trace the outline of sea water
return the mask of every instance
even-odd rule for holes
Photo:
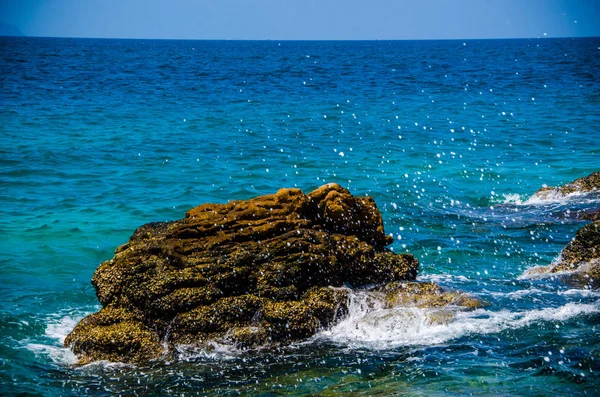
[[[0,38],[0,395],[57,395],[368,395],[598,395],[600,391],[600,292],[570,287],[550,278],[522,278],[528,268],[550,264],[584,223],[571,216],[578,210],[600,207],[598,194],[535,201],[531,196],[541,186],[562,184],[600,170],[600,38],[448,41],[283,42],[111,40],[40,38]],[[297,187],[307,192],[327,182],[337,182],[356,195],[372,195],[382,213],[386,232],[395,238],[390,250],[414,254],[421,263],[419,279],[466,292],[486,302],[487,306],[473,311],[451,313],[447,321],[432,322],[426,309],[378,307],[361,291],[352,294],[348,318],[307,341],[271,350],[245,352],[217,345],[210,351],[181,348],[174,358],[137,366],[103,362],[78,367],[71,351],[62,347],[64,339],[82,317],[100,308],[90,281],[94,270],[143,223],[183,218],[186,210],[206,202],[222,203],[276,192],[280,187]]]

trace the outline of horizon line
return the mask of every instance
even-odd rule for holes
[[[144,37],[140,38],[134,37],[103,37],[81,36],[33,36],[22,34],[24,35],[0,35],[0,37],[25,38],[72,39],[112,40],[162,40],[166,41],[170,40],[175,41],[271,41],[284,42],[307,41],[321,42],[329,41],[342,42],[346,41],[350,42],[355,41],[413,41],[449,41],[482,40],[510,40],[543,39],[581,39],[600,38],[600,36],[546,36],[506,37],[491,37],[469,38],[415,38],[393,39],[387,38],[365,39],[277,39],[269,38],[259,39],[229,38],[160,38]]]

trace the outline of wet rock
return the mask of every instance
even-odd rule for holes
[[[477,298],[460,291],[446,290],[434,283],[430,282],[392,282],[379,289],[379,292],[383,294],[385,308],[396,308],[400,307],[409,308],[414,307],[422,309],[430,309],[424,311],[426,322],[431,325],[444,325],[449,323],[454,319],[457,312],[460,311],[477,309],[485,306],[484,302]]]
[[[600,209],[593,209],[591,210],[586,210],[580,211],[577,213],[578,219],[584,220],[595,221],[600,221]]]
[[[70,346],[79,359],[81,363],[86,363],[99,360],[122,361],[123,357],[127,357],[127,361],[145,361],[160,355],[163,350],[156,333],[143,322],[140,316],[136,316],[134,313],[122,308],[107,307],[98,312],[84,318],[66,338],[65,345]]]
[[[117,248],[112,259],[101,264],[93,275],[92,282],[103,309],[79,322],[64,344],[71,347],[82,363],[103,359],[127,362],[145,361],[166,354],[175,346],[183,344],[202,345],[212,341],[219,341],[245,348],[283,344],[309,337],[319,330],[336,322],[347,313],[348,289],[339,287],[411,281],[416,278],[419,263],[412,255],[396,254],[384,248],[393,241],[384,232],[381,216],[372,197],[355,197],[339,185],[327,184],[308,194],[296,189],[281,189],[276,194],[222,204],[205,204],[188,211],[184,219],[171,222],[151,223],[138,228],[127,243]],[[438,297],[439,305],[445,299]]]
[[[407,306],[412,306],[422,308],[438,308],[454,306],[466,309],[474,309],[484,306],[483,302],[476,298],[459,291],[448,291],[434,283],[430,282],[393,282],[387,284],[378,290],[384,294],[386,307]]]
[[[550,275],[555,276],[572,285],[590,288],[600,288],[600,221],[596,221],[578,230],[575,236],[568,245],[564,248],[559,256],[550,266],[538,267],[527,270],[523,275],[527,277]]]
[[[600,193],[600,172],[595,172],[587,176],[580,178],[574,181],[559,187],[545,187],[538,190],[532,197],[538,199],[543,200],[558,199],[566,197],[566,196],[578,193]]]
[[[585,209],[575,210],[568,209],[562,210],[558,212],[557,217],[567,220],[584,220],[595,221],[600,220],[600,209],[590,208]]]
[[[561,212],[562,217],[566,219],[587,220],[594,222],[579,230],[571,241],[562,251],[558,258],[551,264],[547,266],[541,266],[526,270],[521,277],[525,278],[551,276],[556,277],[571,285],[589,288],[600,288],[600,268],[599,264],[600,258],[600,209],[592,207],[582,209],[568,208]],[[600,172],[596,172],[559,187],[546,187],[537,191],[533,197],[543,200],[552,199],[560,199],[575,194],[592,194],[592,204],[598,194],[600,196]]]

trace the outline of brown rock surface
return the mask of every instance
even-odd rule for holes
[[[483,302],[462,292],[456,291],[446,291],[436,284],[431,282],[392,282],[379,289],[384,293],[386,306],[388,307],[403,306],[411,306],[423,308],[440,308],[450,306],[455,306],[473,309],[483,306]]]
[[[171,222],[151,223],[138,228],[128,242],[116,249],[114,257],[99,266],[92,279],[102,310],[83,319],[65,340],[65,345],[71,347],[82,363],[103,359],[128,362],[145,361],[168,353],[176,345],[206,346],[212,340],[244,348],[282,344],[310,337],[321,328],[329,326],[347,313],[349,287],[415,280],[419,262],[411,255],[394,253],[384,248],[393,240],[384,233],[381,216],[372,197],[355,197],[337,184],[327,184],[307,195],[297,189],[281,189],[276,194],[222,204],[206,204],[189,210],[184,219]],[[456,297],[442,294],[432,284],[429,289],[402,290],[404,294],[424,292],[435,305],[456,303]]]
[[[576,193],[581,193],[600,192],[600,172],[595,172],[587,176],[577,179],[574,181],[558,187],[545,187],[538,190],[533,196],[534,197],[542,200],[568,196],[568,195]]]
[[[600,209],[591,209],[593,210],[580,211],[577,215],[579,219],[593,221],[600,221]]]
[[[579,287],[594,288],[600,288],[600,209],[592,207],[591,208],[579,209],[568,209],[562,212],[564,218],[586,220],[594,222],[578,230],[575,236],[571,241],[562,251],[558,258],[551,265],[532,268],[525,271],[522,277],[541,276],[550,275],[555,276],[568,283]],[[541,199],[548,199],[565,197],[572,194],[579,193],[593,194],[594,199],[600,192],[600,172],[596,172],[559,187],[546,187],[537,191],[533,197]]]
[[[532,268],[525,272],[524,276],[547,275],[554,275],[573,285],[592,288],[600,288],[600,221],[596,221],[578,230],[575,236],[563,250],[555,262],[548,266]]]
[[[83,319],[65,341],[83,362],[105,359],[130,362],[143,361],[164,354],[163,347],[175,344],[202,344],[210,340],[222,340],[244,347],[285,343],[311,336],[321,327],[326,327],[344,313],[348,291],[336,287],[347,285],[355,286],[415,279],[419,262],[409,254],[397,255],[383,248],[392,241],[384,232],[381,216],[372,197],[355,197],[339,185],[328,184],[306,195],[297,189],[281,189],[276,194],[224,204],[205,204],[188,211],[185,218],[174,222],[152,223],[137,228],[129,242],[118,248],[113,258],[101,264],[92,279],[102,310]]]

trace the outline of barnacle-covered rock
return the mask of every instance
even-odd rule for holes
[[[570,284],[582,287],[595,288],[600,288],[600,221],[596,221],[578,230],[575,236],[563,250],[557,259],[551,265],[529,269],[524,273],[523,277],[542,276],[548,275],[557,277]]]
[[[587,288],[600,288],[600,208],[587,206],[583,209],[569,208],[563,211],[563,217],[570,219],[588,220],[594,222],[578,230],[574,238],[563,249],[558,257],[549,266],[538,266],[525,271],[520,278],[543,277],[550,276],[555,277],[571,285]],[[586,194],[588,200],[592,194],[590,202],[594,203],[596,198],[600,197],[600,172],[595,172],[591,174],[559,187],[546,187],[539,190],[532,197],[540,200],[562,198],[572,195]]]
[[[384,293],[386,307],[405,306],[412,306],[422,308],[439,308],[453,306],[468,309],[474,309],[483,306],[483,302],[476,298],[459,291],[448,291],[443,289],[435,283],[429,282],[391,282],[378,290]]]
[[[92,282],[103,309],[81,321],[65,341],[83,362],[102,359],[127,362],[144,361],[161,356],[177,345],[202,345],[216,340],[243,348],[283,344],[309,337],[322,328],[330,326],[347,313],[348,287],[411,281],[416,278],[419,262],[411,255],[393,253],[384,247],[393,241],[384,231],[381,215],[372,197],[356,197],[337,184],[327,184],[308,194],[296,189],[281,189],[275,194],[223,204],[205,204],[188,211],[184,219],[171,222],[150,223],[137,229],[127,243],[117,248],[112,259],[101,264],[93,275]]]
[[[585,193],[600,193],[600,172],[595,172],[587,176],[575,180],[562,186],[556,187],[544,187],[538,190],[532,197],[533,198],[542,200],[557,199],[563,198],[570,195]]]
[[[583,220],[596,221],[600,221],[600,209],[589,209],[591,210],[586,210],[578,212],[577,214],[577,218]]]
[[[79,362],[83,364],[99,360],[122,361],[125,356],[128,361],[143,361],[158,357],[162,353],[163,349],[157,336],[156,332],[143,323],[136,314],[123,308],[105,307],[99,312],[90,315],[83,319],[65,339],[65,345],[70,346],[79,359]]]

